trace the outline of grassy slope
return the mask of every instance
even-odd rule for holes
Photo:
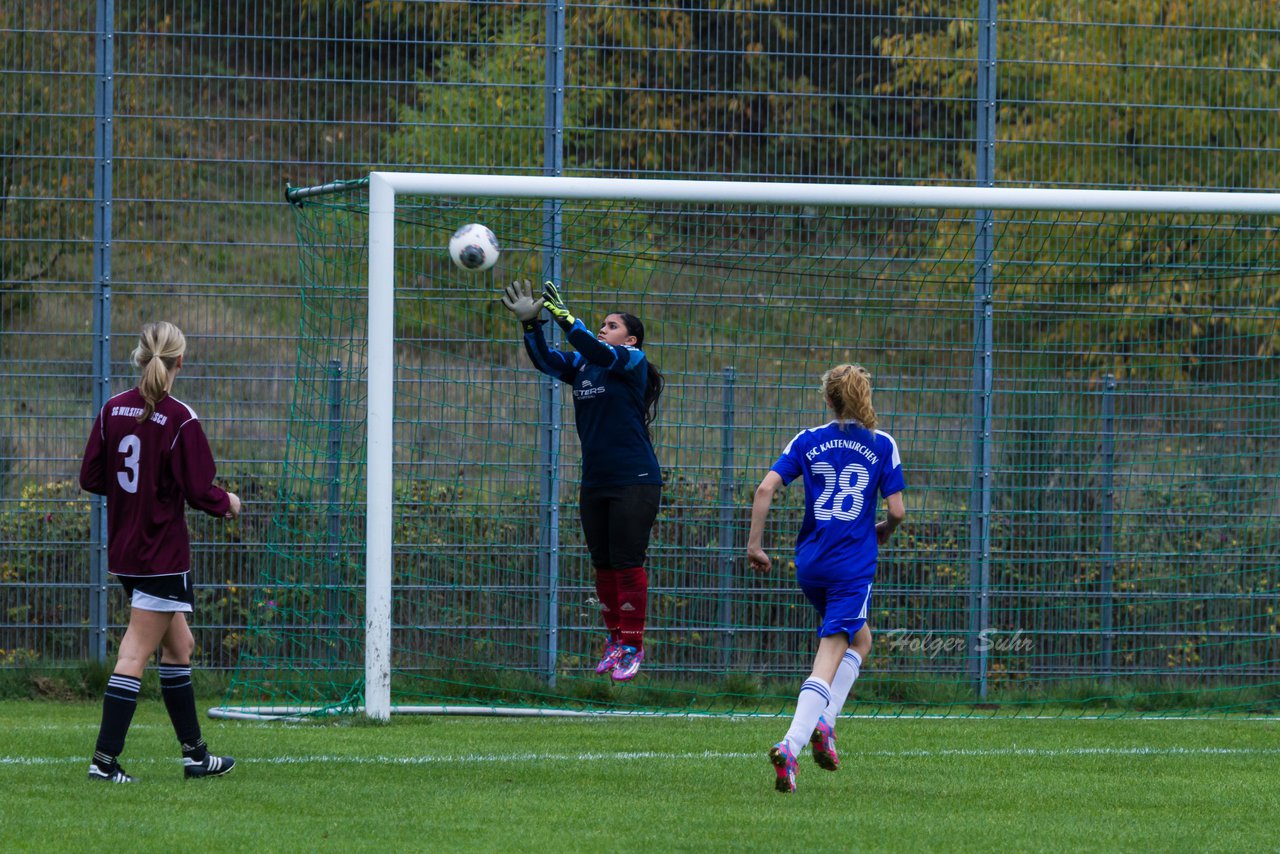
[[[204,734],[217,749],[236,755],[243,764],[229,778],[183,784],[161,703],[141,705],[126,755],[128,769],[143,781],[132,788],[89,784],[82,776],[98,720],[97,703],[0,702],[0,785],[7,794],[0,850],[86,850],[104,837],[130,841],[137,851],[171,846],[181,835],[213,850],[288,850],[775,851],[836,844],[864,851],[1260,850],[1274,847],[1276,723],[1247,721],[849,720],[841,723],[844,769],[828,775],[803,758],[797,795],[775,794],[764,750],[785,730],[786,720],[533,720],[456,718],[399,719],[384,727],[341,723],[298,725],[206,721]]]

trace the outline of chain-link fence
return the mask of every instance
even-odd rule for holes
[[[298,263],[283,188],[363,175],[372,168],[639,177],[1244,190],[1276,187],[1280,141],[1280,7],[1263,1],[1117,2],[797,0],[640,4],[471,3],[281,0],[212,4],[186,0],[46,0],[0,7],[0,607],[0,667],[108,657],[123,616],[123,597],[107,588],[101,510],[76,484],[79,459],[97,402],[133,383],[129,354],[142,321],[166,317],[183,327],[191,346],[177,394],[201,413],[225,483],[247,499],[248,513],[232,526],[192,516],[200,656],[206,666],[232,667],[252,610],[265,604],[253,591],[268,517],[254,511],[275,494],[287,428],[298,337]],[[1014,394],[1022,440],[1035,449],[1053,414]],[[1263,444],[1255,476],[1275,469],[1275,446]]]

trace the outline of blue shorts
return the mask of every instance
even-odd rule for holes
[[[855,634],[866,624],[872,583],[869,579],[851,583],[840,582],[820,585],[801,583],[801,588],[808,600],[818,611],[821,621],[817,634],[819,638],[846,633],[851,643]]]

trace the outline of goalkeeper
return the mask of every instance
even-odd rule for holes
[[[609,313],[594,336],[569,312],[554,283],[548,281],[536,299],[528,280],[509,284],[501,301],[522,322],[525,348],[537,369],[572,386],[576,426],[582,448],[582,472],[579,496],[580,519],[595,574],[595,585],[609,639],[595,671],[620,682],[634,678],[644,658],[644,633],[647,613],[648,579],[645,563],[650,533],[659,508],[662,478],[650,431],[664,383],[662,375],[643,353],[645,330],[640,320],[628,313]],[[564,352],[549,348],[539,315],[545,307],[577,352]]]

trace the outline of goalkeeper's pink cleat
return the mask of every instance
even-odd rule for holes
[[[810,741],[814,760],[819,767],[829,771],[836,771],[839,767],[839,758],[837,753],[835,736],[833,727],[823,719],[820,718],[811,736]]]
[[[606,646],[602,657],[595,669],[596,674],[603,674],[613,670],[617,665],[622,655],[623,646],[615,641],[610,640]]]
[[[618,682],[629,681],[637,674],[644,659],[644,651],[628,645],[620,646],[621,651],[619,659],[612,672],[612,679]]]
[[[769,758],[775,768],[776,774],[775,788],[782,793],[793,793],[796,789],[797,762],[795,756],[788,748],[785,742],[780,742],[769,749]]]

